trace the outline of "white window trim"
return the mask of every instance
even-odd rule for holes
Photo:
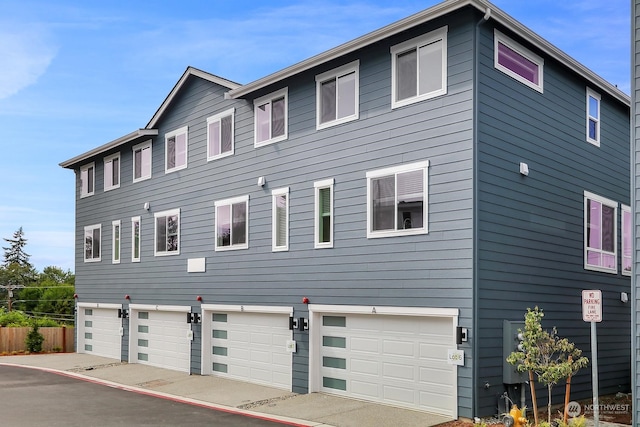
[[[235,108],[232,108],[225,111],[215,115],[207,118],[207,161],[218,159],[233,155],[235,150]],[[212,155],[210,151],[210,138],[209,125],[214,122],[218,122],[221,123],[222,118],[226,117],[231,115],[231,150],[225,153],[221,153],[217,155]]]
[[[248,195],[217,201],[214,204],[214,211],[216,216],[216,220],[214,226],[214,239],[215,251],[227,251],[248,249],[249,247],[249,196]],[[232,204],[242,202],[246,203],[246,221],[245,230],[246,240],[244,244],[240,244],[227,246],[218,246],[217,235],[217,208],[220,206],[232,205]],[[231,211],[231,222],[233,219]]]
[[[143,143],[136,145],[132,148],[132,160],[133,158],[132,174],[133,180],[131,181],[135,183],[142,181],[152,178],[152,158],[153,160],[152,151],[152,141],[150,140]],[[142,152],[145,148],[149,149],[150,162],[149,175],[147,176],[141,175],[140,179],[135,177],[135,152],[139,150]]]
[[[318,249],[329,248],[333,248],[334,236],[334,178],[330,179],[314,182],[314,192],[315,196],[314,209],[314,248]],[[330,242],[319,242],[320,224],[321,219],[320,216],[320,190],[327,188],[330,190],[330,216],[331,220],[330,224]]]
[[[272,252],[289,251],[289,219],[290,213],[289,209],[290,203],[289,191],[289,187],[272,190]],[[275,201],[276,197],[282,195],[286,195],[286,204],[285,208],[286,220],[286,229],[285,244],[280,246],[276,246],[277,238],[277,207]]]
[[[359,88],[360,84],[359,75],[359,60],[357,60],[337,68],[318,75],[316,77],[316,129],[318,130],[334,126],[340,124],[356,120],[359,118]],[[351,73],[355,73],[355,100],[354,98],[355,107],[354,114],[323,123],[321,123],[321,99],[322,101],[321,91],[322,83],[328,80],[336,79],[336,83],[339,77],[346,75]]]
[[[95,194],[96,183],[95,176],[96,178],[96,173],[95,163],[94,162],[84,165],[80,169],[80,181],[81,185],[80,196],[82,198],[92,196]],[[93,180],[93,186],[92,191],[85,191],[86,186],[82,179],[83,173],[88,173],[88,168],[92,168]]]
[[[103,164],[104,190],[105,192],[111,190],[116,189],[120,187],[121,177],[121,168],[120,153],[118,153],[108,156],[103,159]],[[107,164],[110,162],[113,168],[113,162],[114,158],[118,160],[118,183],[114,186],[112,182],[108,187],[107,172]]]
[[[618,216],[618,202],[603,197],[587,191],[584,191],[583,212],[583,261],[585,270],[597,271],[609,273],[617,274],[617,268],[619,260],[618,253],[618,235],[617,237],[618,230],[617,226]],[[614,228],[613,232],[614,238],[614,250],[613,254],[615,258],[615,268],[609,268],[598,266],[588,264],[588,256],[587,258],[588,246],[587,237],[588,233],[587,212],[587,200],[590,199],[610,207],[614,209]]]
[[[120,220],[113,220],[112,223],[112,264],[119,264],[122,257],[122,229]],[[116,252],[116,246],[118,247],[118,251],[119,256],[117,259],[115,258]],[[115,231],[117,226],[118,228],[118,239],[116,242],[116,235]]]
[[[171,256],[180,254],[181,245],[180,241],[181,233],[181,221],[180,208],[154,213],[154,256]],[[158,236],[157,223],[157,218],[164,217],[172,216],[177,214],[178,220],[178,231],[177,235],[178,245],[178,250],[174,251],[158,251],[157,246],[158,242],[157,241]]]
[[[625,259],[624,251],[625,235],[624,218],[624,214],[627,214],[633,219],[631,216],[631,210],[630,206],[625,205],[621,205],[621,226],[622,234],[621,259],[621,271],[622,275],[627,276],[631,276],[633,269],[633,263],[631,261],[632,271],[627,272],[624,268],[624,257]],[[631,221],[629,233],[629,236],[632,253],[630,257],[633,262],[633,221]]]
[[[288,87],[284,88],[254,100],[254,147],[260,147],[288,139]],[[262,141],[258,141],[258,132],[257,107],[280,97],[284,97],[284,135],[279,136]]]
[[[97,262],[101,262],[102,250],[102,229],[101,224],[95,224],[89,225],[84,227],[83,242],[83,258],[85,263]],[[99,243],[99,255],[97,258],[93,258],[87,259],[86,256],[86,247],[85,249],[86,241],[86,237],[87,231],[92,231],[96,229],[98,229],[100,234]]]
[[[602,113],[601,108],[601,95],[587,87],[586,92],[586,107],[585,111],[586,115],[586,141],[600,148],[600,141],[601,117]],[[596,139],[590,138],[589,133],[589,124],[591,116],[590,115],[590,96],[597,100],[598,106],[598,118],[593,118],[596,122],[596,133],[597,137]]]
[[[391,71],[392,71],[391,90],[391,105],[392,109],[408,105],[428,99],[447,94],[447,77],[448,63],[447,59],[448,55],[447,41],[448,25],[420,36],[406,41],[397,45],[392,46],[390,50],[392,58]],[[397,94],[397,85],[396,64],[398,55],[412,49],[417,49],[421,46],[437,41],[442,39],[442,76],[441,89],[420,95],[419,93],[414,97],[407,98],[402,100],[396,100]]]
[[[544,72],[544,59],[497,30],[494,30],[494,67],[498,70],[508,75],[514,79],[543,94]],[[538,66],[538,78],[539,84],[537,85],[502,65],[498,61],[498,44],[501,43],[530,61],[534,63]]]
[[[372,171],[366,173],[367,183],[367,238],[379,238],[401,236],[423,234],[428,234],[428,207],[429,203],[428,176],[429,160],[403,165]],[[372,224],[371,187],[371,179],[406,172],[414,171],[421,169],[425,170],[423,187],[424,191],[423,212],[423,228],[416,228],[397,230],[372,231]]]
[[[188,164],[188,151],[189,141],[188,130],[188,126],[185,126],[178,129],[172,131],[165,134],[165,173],[169,173],[181,170],[187,168]],[[172,137],[176,137],[181,134],[185,134],[185,161],[184,165],[176,166],[170,169],[168,167],[168,139]]]
[[[131,217],[131,243],[132,241],[131,250],[132,248],[131,257],[131,262],[141,262],[141,247],[142,247],[141,243],[142,239],[141,219],[141,216]],[[139,243],[138,252],[139,257],[135,258],[135,229],[134,225],[136,221],[139,226],[138,245]]]

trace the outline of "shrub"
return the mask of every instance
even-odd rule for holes
[[[38,322],[33,321],[32,328],[27,335],[25,342],[28,352],[42,352],[42,345],[44,340],[44,336],[37,330],[39,329]]]

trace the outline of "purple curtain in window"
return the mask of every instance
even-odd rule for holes
[[[498,43],[498,63],[508,69],[536,85],[539,85],[538,69],[538,65],[513,50],[502,43]]]

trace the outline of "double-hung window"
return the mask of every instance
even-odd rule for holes
[[[120,153],[118,153],[104,158],[104,191],[115,189],[120,187]]]
[[[359,109],[359,61],[355,61],[344,66],[316,76],[317,124],[317,129],[319,129],[358,119]]]
[[[94,162],[81,167],[80,171],[81,191],[81,198],[94,195],[95,191],[95,166]]]
[[[428,161],[415,163],[366,173],[368,198],[367,203],[367,237],[372,238],[427,233],[428,191]]]
[[[155,214],[155,255],[157,256],[172,255],[179,254],[180,228],[180,210],[178,209],[161,212]]]
[[[116,264],[120,262],[121,238],[121,220],[112,221],[112,263]]]
[[[133,183],[151,178],[152,151],[151,140],[133,147]]]
[[[249,208],[248,203],[249,199],[248,195],[239,197],[215,202],[215,250],[219,251],[241,249],[248,249],[248,238],[249,222],[248,218]]]
[[[333,194],[334,178],[326,180],[314,182],[315,198],[315,207],[314,248],[333,248]]]
[[[95,224],[97,225],[84,226],[84,262],[99,262],[101,259],[101,224]]]
[[[188,128],[186,126],[168,133],[165,136],[165,172],[167,173],[183,169],[187,167],[188,147]]]
[[[207,118],[207,145],[208,149],[207,154],[207,159],[212,160],[234,154],[234,110],[233,108],[224,112],[211,117]]]
[[[255,116],[254,120],[255,126],[254,132],[255,138],[254,144],[256,147],[287,139],[288,117],[288,88],[286,88],[255,100],[254,103],[254,110]]]
[[[289,247],[289,187],[285,188],[279,189],[272,191],[272,251],[287,251]]]
[[[631,275],[632,267],[633,238],[632,231],[632,221],[631,210],[629,206],[622,205],[622,214],[621,218],[622,228],[622,275]]]
[[[600,108],[601,98],[599,94],[587,88],[586,95],[586,107],[587,115],[586,130],[586,138],[588,142],[597,146],[600,146]]]
[[[518,81],[542,93],[543,91],[543,74],[544,60],[539,56],[514,41],[497,30],[494,30],[494,65],[496,69],[501,71]]]
[[[141,219],[138,215],[137,217],[131,217],[132,234],[131,238],[132,246],[132,262],[140,262],[141,256]]]
[[[392,63],[392,108],[394,108],[446,94],[447,90],[447,36],[448,26],[439,29],[391,47]]]
[[[584,196],[584,268],[587,269],[613,273],[617,273],[617,202],[596,195],[585,191]]]

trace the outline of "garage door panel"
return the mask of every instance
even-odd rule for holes
[[[382,340],[382,345],[383,353],[387,355],[403,356],[414,357],[416,353],[416,347],[415,338],[410,341],[391,340],[385,339]]]
[[[382,363],[383,370],[383,374],[386,378],[393,379],[398,379],[412,381],[416,378],[415,371],[415,367],[406,364],[388,363]]]
[[[82,315],[82,319],[79,324],[77,339],[79,352],[117,359],[120,360],[121,356],[121,337],[120,333],[121,321],[118,317],[116,309],[92,308],[80,308]]]
[[[351,357],[350,362],[351,372],[358,374],[371,375],[379,375],[379,364],[377,361],[357,358]]]

